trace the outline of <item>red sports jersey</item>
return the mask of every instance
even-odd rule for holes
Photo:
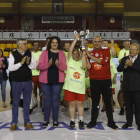
[[[91,65],[91,69],[87,70],[91,73],[89,75],[90,79],[98,80],[102,80],[111,79],[110,64],[110,49],[106,47],[103,47],[99,50],[95,50],[94,48],[90,50],[90,54],[95,57],[101,59],[101,64],[98,63],[91,59],[89,59]]]

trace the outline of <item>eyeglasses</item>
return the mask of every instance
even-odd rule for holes
[[[136,51],[140,49],[138,49],[129,49],[129,51]]]
[[[18,44],[23,44],[25,47],[25,45],[28,46],[28,43],[20,43]]]

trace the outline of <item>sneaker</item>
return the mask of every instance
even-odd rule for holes
[[[124,110],[125,109],[121,108],[119,115],[124,115]]]
[[[118,130],[118,126],[116,126],[115,122],[111,122],[113,123],[108,123],[108,127],[109,127],[115,130]]]
[[[71,121],[70,124],[70,128],[74,129],[75,125],[75,122]]]
[[[90,129],[96,126],[96,122],[92,121],[90,121],[87,126],[87,129]]]
[[[103,106],[102,110],[100,111],[102,112],[106,111],[105,107]]]
[[[79,123],[79,129],[85,128],[84,127],[84,122],[80,120]]]

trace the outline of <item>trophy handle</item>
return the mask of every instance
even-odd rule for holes
[[[89,30],[87,28],[86,33],[85,39],[86,38],[87,39],[89,34]]]
[[[78,34],[78,32],[76,31],[74,31],[74,35]]]

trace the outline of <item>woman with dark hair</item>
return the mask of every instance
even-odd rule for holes
[[[91,67],[89,62],[87,58],[86,52],[84,51],[83,50],[81,57],[79,50],[76,48],[74,47],[78,47],[76,44],[77,41],[79,37],[79,34],[76,34],[74,38],[74,40],[71,45],[67,56],[67,68],[65,81],[63,89],[65,89],[65,94],[64,99],[69,102],[69,111],[71,120],[70,123],[70,127],[73,129],[75,126],[75,110],[76,106],[77,106],[79,118],[79,129],[84,128],[84,120],[83,122],[84,108],[83,103],[85,100],[85,75],[86,69],[90,69]]]
[[[8,69],[7,57],[6,59],[3,55],[3,52],[1,48],[0,51],[0,80],[1,90],[3,105],[3,107],[6,108],[7,106],[5,102],[6,98],[6,91],[5,91],[7,79],[8,79],[6,71],[7,67]]]
[[[38,66],[40,70],[39,80],[41,84],[41,89],[43,94],[44,104],[44,120],[43,127],[47,127],[49,123],[49,121],[51,110],[52,108],[52,115],[53,123],[53,127],[57,127],[58,125],[58,120],[59,104],[59,100],[62,87],[62,86],[64,82],[65,76],[64,72],[67,68],[66,62],[66,58],[64,52],[60,50],[60,40],[58,37],[52,36],[54,37],[51,37],[47,47],[47,50],[44,50],[40,56]]]

